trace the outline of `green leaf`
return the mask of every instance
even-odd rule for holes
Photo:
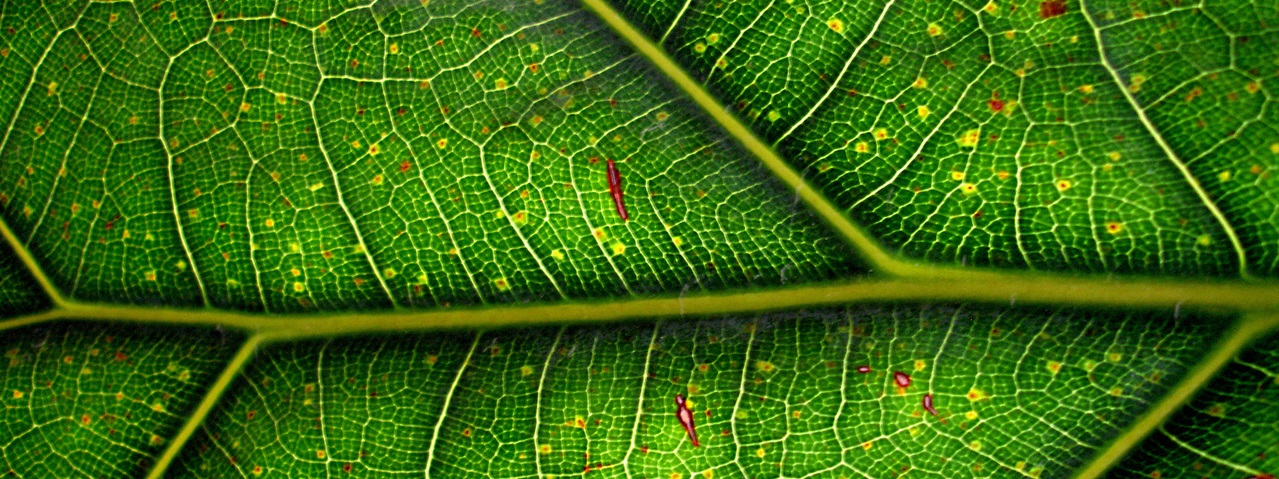
[[[935,477],[1266,476],[1275,472],[1274,348],[1279,316],[1276,120],[1271,108],[1279,9],[1266,3],[1063,0],[853,0],[819,3],[565,0],[173,0],[158,2],[60,0],[0,4],[0,339],[9,360],[0,392],[0,474],[21,477],[799,477]],[[700,444],[694,448],[677,416],[676,394],[688,398]],[[610,191],[614,167],[625,194]]]
[[[181,460],[178,477],[228,477],[255,474],[295,477],[353,476],[514,477],[590,474],[618,477],[691,477],[702,473],[720,477],[884,476],[899,472],[944,477],[980,477],[1010,473],[1061,477],[1165,391],[1208,346],[1221,323],[1063,311],[1013,311],[990,308],[870,307],[675,322],[379,339],[363,338],[297,343],[267,349],[255,360]],[[692,405],[701,447],[692,447],[675,416],[674,395],[683,394]],[[939,416],[933,418],[920,404],[931,393]],[[909,374],[909,387],[897,387],[894,373]]]
[[[79,323],[63,323],[6,332],[0,339],[5,364],[0,399],[4,405],[0,418],[2,466],[11,477],[130,477],[145,472],[207,387],[206,381],[218,372],[241,339],[238,334],[207,329],[179,328],[166,329],[110,326]]]
[[[1184,9],[1160,2],[1058,1],[829,2],[818,4],[739,2],[728,12],[713,2],[618,0],[619,7],[734,110],[837,205],[887,245],[907,255],[942,262],[1053,270],[1233,275],[1245,269],[1268,277],[1276,272],[1275,242],[1279,232],[1269,212],[1275,209],[1276,119],[1265,107],[1273,79],[1274,7],[1244,7],[1236,2],[1207,2],[1203,8]]]
[[[1113,477],[1180,477],[1203,476],[1211,477],[1258,476],[1279,470],[1279,459],[1274,452],[1279,441],[1278,420],[1273,411],[1279,399],[1279,335],[1270,335],[1234,358],[1228,367],[1189,403],[1136,449],[1132,456],[1118,466]]]

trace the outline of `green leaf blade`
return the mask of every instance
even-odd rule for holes
[[[142,474],[178,428],[205,386],[229,357],[240,338],[234,334],[206,329],[158,329],[126,327],[109,327],[79,323],[60,323],[7,331],[1,339],[7,369],[3,377],[3,400],[6,406],[0,414],[0,426],[4,432],[5,470],[20,477],[63,477],[76,475],[126,477]]]
[[[386,339],[364,337],[274,347],[262,352],[180,461],[177,477],[215,477],[242,472],[300,475],[377,472],[389,476],[496,476],[599,474],[612,477],[691,476],[708,472],[721,477],[824,474],[877,476],[902,471],[941,477],[984,477],[993,473],[1064,477],[1177,381],[1190,363],[1207,349],[1220,324],[1208,317],[1184,320],[1080,311],[1042,311],[936,307],[857,308],[687,322],[640,323],[611,327],[575,327]],[[694,448],[676,418],[675,394],[688,397],[701,446]],[[921,405],[924,394],[932,394],[940,417],[931,416]],[[910,374],[910,387],[898,388],[893,372]]]

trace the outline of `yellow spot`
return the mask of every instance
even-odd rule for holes
[[[706,38],[706,42],[711,45],[717,44],[720,39],[720,35],[717,33],[710,33]]]
[[[800,419],[802,414],[803,413],[799,410],[797,410],[793,412],[792,415],[794,419]]]
[[[1212,244],[1212,240],[1211,236],[1205,234],[1198,237],[1196,243],[1202,246],[1208,246]]]
[[[1123,393],[1123,389],[1118,386],[1114,386],[1116,387],[1112,387],[1109,391],[1109,394],[1117,397],[1122,395]]]
[[[938,24],[934,23],[930,23],[927,27],[926,31],[930,36],[935,37],[940,36],[943,32],[941,28]]]
[[[1082,365],[1082,367],[1085,371],[1090,372],[1094,371],[1097,365],[1097,362],[1090,360],[1085,360]]]
[[[917,114],[921,119],[926,118],[930,115],[931,111],[929,107],[925,105],[922,105],[917,108]]]
[[[428,365],[433,365],[437,363],[438,361],[438,355],[432,354],[431,354],[427,356],[426,361]]]
[[[877,141],[881,141],[886,139],[890,136],[887,130],[883,128],[880,128],[873,131],[873,136]]]
[[[34,127],[34,131],[37,136],[39,136],[43,135],[44,131],[45,131],[43,126],[38,124]]]
[[[527,365],[525,365],[520,368],[521,374],[521,375],[526,376],[531,375],[533,372],[533,368]]]
[[[888,55],[883,55],[885,56],[882,56],[880,61],[880,65],[886,66],[890,64],[892,59],[892,57]]]
[[[503,277],[502,278],[498,278],[494,280],[494,284],[499,291],[510,291],[510,285],[507,279]]]
[[[977,388],[971,388],[965,397],[971,402],[975,402],[989,399],[989,396],[983,391]]]
[[[1112,235],[1116,235],[1123,231],[1123,224],[1118,222],[1107,222],[1106,225],[1106,231]]]
[[[293,290],[296,292],[303,292],[305,289],[305,285],[301,282],[294,282],[293,285]]]
[[[281,93],[276,95],[276,99],[277,103],[282,105],[287,103],[288,99],[287,96]]]
[[[1143,73],[1139,73],[1134,75],[1130,78],[1129,89],[1130,92],[1135,93],[1139,92],[1142,88],[1143,84],[1148,81],[1148,76]]]
[[[914,81],[911,86],[917,89],[922,89],[927,88],[928,82],[926,78],[922,77],[917,77]]]
[[[677,472],[673,472],[668,476],[669,478],[670,479],[682,479],[682,474]]]
[[[356,140],[351,143],[352,148],[357,149],[358,149],[362,148],[363,144],[358,140]]]
[[[979,142],[981,133],[980,129],[970,129],[965,132],[957,139],[957,143],[962,147],[976,147]]]
[[[12,395],[14,399],[20,399],[25,396],[23,392],[18,390],[14,390]]]
[[[456,247],[448,249],[448,254],[451,256],[457,256],[459,252]]]
[[[163,412],[165,409],[162,403],[156,402],[151,405],[151,409],[154,411],[159,412]]]
[[[1008,30],[1004,32],[1004,34],[1005,38],[1010,40],[1015,38],[1016,34],[1016,31],[1012,30]]]
[[[599,241],[603,241],[607,239],[607,235],[605,231],[601,228],[596,228],[593,232],[593,236]]]
[[[267,219],[266,219],[264,223],[266,227],[270,228],[274,226],[275,224],[274,220],[269,218]]]
[[[1057,361],[1048,361],[1046,365],[1047,370],[1052,374],[1055,375],[1061,370],[1062,364]]]
[[[982,447],[982,445],[980,441],[976,441],[969,442],[968,446],[971,450],[976,451],[980,451]]]
[[[998,11],[998,6],[992,1],[986,4],[983,8],[983,12],[984,11],[990,14],[996,14]]]
[[[1111,353],[1107,355],[1107,360],[1113,363],[1117,363],[1121,361],[1123,356],[1119,353]]]
[[[1073,182],[1068,179],[1061,179],[1054,183],[1059,192],[1063,192],[1069,189],[1073,186]]]
[[[964,180],[966,176],[965,172],[957,171],[952,171],[950,176],[952,180],[959,181]]]
[[[917,371],[923,371],[926,367],[926,362],[922,360],[916,360],[914,364],[914,370]]]
[[[780,114],[776,111],[770,111],[767,115],[766,117],[768,121],[773,122],[777,121],[780,117]]]
[[[395,270],[390,268],[386,268],[383,273],[384,277],[384,278],[388,279],[392,278],[396,275],[396,271]]]
[[[326,454],[324,450],[316,450],[316,456],[318,459],[322,459],[326,457]]]
[[[321,183],[315,183],[309,187],[310,191],[318,191],[318,190],[323,188],[324,185]]]
[[[699,42],[694,45],[694,51],[697,53],[704,53],[707,47],[704,43]]]
[[[770,372],[774,371],[775,367],[771,362],[763,361],[757,361],[756,364],[757,369],[763,372]]]
[[[157,279],[156,272],[154,271],[149,271],[144,274],[147,281],[156,281]]]
[[[58,86],[57,82],[50,82],[47,87],[47,95],[51,96],[57,94],[57,86]]]
[[[301,275],[301,273],[300,269],[296,268],[292,268],[290,271],[292,275],[292,276],[297,277]]]
[[[872,448],[873,442],[874,441],[867,441],[862,444],[862,448],[867,451],[868,451]]]
[[[547,455],[551,453],[552,451],[551,445],[547,444],[544,444],[539,447],[539,453],[543,455]]]
[[[397,54],[401,51],[397,43],[391,43],[388,48],[390,53],[393,54]]]
[[[678,237],[673,237],[672,241],[675,246],[681,246],[684,244],[684,240],[680,237],[676,236]]]
[[[961,183],[960,189],[963,194],[968,195],[975,194],[977,191],[977,186],[972,183]]]
[[[438,149],[442,149],[446,148],[447,144],[447,139],[442,138],[436,142],[436,145]]]
[[[1090,84],[1084,84],[1079,87],[1079,91],[1085,94],[1090,94],[1094,92],[1094,86]]]
[[[704,479],[713,479],[714,477],[714,473],[713,469],[709,469],[704,471],[701,474]]]
[[[376,155],[380,153],[381,151],[379,146],[375,144],[369,147],[368,152],[371,155]]]
[[[656,120],[660,122],[665,121],[668,117],[669,119],[669,115],[667,112],[663,111],[658,111],[655,115]]]
[[[242,102],[239,108],[241,112],[246,112],[250,111],[251,107],[251,104],[247,102]]]
[[[837,18],[831,18],[826,22],[828,27],[832,30],[837,33],[843,33],[845,26],[843,21]]]
[[[611,245],[614,256],[622,255],[626,251],[626,246],[620,242],[616,242]]]
[[[382,175],[381,174],[377,174],[372,178],[373,179],[369,182],[374,185],[378,185],[382,184],[384,179]]]
[[[978,413],[975,411],[971,410],[965,413],[965,418],[969,420],[974,420],[978,417]]]
[[[756,454],[757,456],[761,458],[765,457],[765,450],[761,447],[757,449]]]
[[[856,143],[854,147],[854,151],[861,153],[865,153],[869,151],[869,144],[865,141]]]
[[[1279,154],[1279,142],[1275,142],[1277,143],[1272,143],[1269,147],[1270,152],[1273,154]]]
[[[724,69],[727,67],[727,62],[725,58],[721,57],[716,61],[715,65],[717,68]]]
[[[911,437],[918,437],[921,433],[921,432],[918,427],[912,427],[908,429],[909,434],[910,433]]]
[[[1248,93],[1253,94],[1257,93],[1260,89],[1260,85],[1254,81],[1245,85],[1245,89]]]
[[[505,90],[508,86],[507,80],[503,78],[499,78],[494,82],[495,89],[500,90]]]
[[[560,250],[558,249],[551,251],[551,257],[556,260],[563,260],[565,256],[564,257],[564,253]]]

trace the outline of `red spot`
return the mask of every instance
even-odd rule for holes
[[[473,28],[471,32],[472,36],[476,38],[480,38],[482,34],[481,30],[477,28]]]
[[[863,374],[870,373],[872,370],[870,366],[868,365],[863,365],[856,368],[856,371]]]
[[[345,463],[342,468],[344,472],[349,473],[350,473],[352,468],[352,464],[350,463]]]
[[[643,445],[641,449],[642,452],[646,454],[649,452],[649,449],[647,445]]]
[[[376,391],[371,391],[369,396],[375,398],[378,397],[378,392]]]
[[[1040,3],[1039,14],[1042,19],[1047,19],[1059,16],[1066,12],[1066,5],[1065,0],[1046,0]]]
[[[402,116],[406,113],[406,109],[401,107],[397,109],[397,115]]]
[[[256,411],[254,410],[250,410],[246,415],[247,420],[252,420],[254,419],[256,415]]]
[[[120,351],[117,351],[114,356],[115,361],[120,362],[124,361],[127,359],[127,355]]]
[[[400,172],[406,172],[411,168],[411,164],[409,161],[405,161],[400,164]]]
[[[350,67],[352,68],[356,68],[359,66],[359,62],[358,59],[352,59],[350,62]]]
[[[996,99],[990,99],[988,104],[991,110],[995,112],[999,112],[1003,109],[1005,105],[1003,101]]]
[[[537,63],[533,63],[528,66],[528,68],[532,73],[536,73],[539,71],[540,67],[541,66]]]
[[[899,371],[894,371],[894,379],[897,385],[904,388],[910,386],[911,382],[910,376],[904,373]]]
[[[599,158],[597,157],[590,157],[588,161],[592,164],[597,164],[599,160]]]

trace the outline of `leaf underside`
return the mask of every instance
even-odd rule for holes
[[[1279,120],[1271,103],[1279,51],[1279,4],[1210,0],[856,0],[710,2],[689,0],[171,0],[139,3],[79,0],[0,3],[0,474],[18,477],[1068,477],[1102,463],[1106,475],[1161,478],[1268,476],[1279,471],[1277,299],[1265,288],[1279,270]],[[844,304],[846,297],[813,299],[823,307],[727,306],[736,291],[792,292],[794,287],[871,287],[941,277],[961,290],[1023,280],[1061,281],[1062,299],[1036,305],[928,303],[946,292],[891,294],[892,304]],[[1083,280],[1260,292],[1256,302],[1223,307],[1084,298],[1071,291]],[[678,302],[679,315],[586,326],[584,307],[652,300]],[[438,332],[369,335],[407,315],[458,326]],[[724,295],[723,307],[757,312],[684,316],[684,297]],[[289,331],[290,320],[348,321],[359,334]],[[693,447],[676,416],[675,395],[689,399],[700,447]],[[527,329],[491,329],[486,314],[524,314]],[[628,220],[615,203],[605,165],[616,165]],[[175,323],[159,327],[105,322],[107,319]],[[451,322],[450,313],[472,314],[474,324]]]

